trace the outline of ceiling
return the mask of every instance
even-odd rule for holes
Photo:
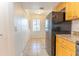
[[[20,9],[18,8],[22,8],[24,13],[27,12],[26,13],[34,14],[38,15],[36,14],[41,15],[45,15],[46,16],[54,10],[54,8],[61,2],[16,2],[15,5],[18,9],[17,10],[18,14],[21,13],[22,14],[20,10],[19,12]],[[41,9],[40,8],[44,8],[43,9],[42,11],[37,11]],[[26,12],[24,12],[24,11],[25,11]]]
[[[44,9],[45,10],[53,10],[54,8],[59,2],[18,2],[18,4],[19,4],[25,9],[32,9],[36,10],[41,8],[42,6]]]

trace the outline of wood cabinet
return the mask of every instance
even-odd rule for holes
[[[62,37],[56,36],[56,56],[75,56],[76,54],[76,52],[75,43],[68,40],[68,38],[64,38]]]
[[[79,7],[78,9],[79,5],[79,2],[64,2],[66,3],[62,2],[64,3],[59,3],[57,7],[56,5],[55,11],[60,12],[61,12],[62,9],[65,8],[65,20],[67,21],[74,20],[79,18]]]
[[[73,10],[72,3],[68,2],[67,4],[66,2],[66,8],[64,9],[66,9],[65,13],[65,17],[67,21],[70,20],[74,19],[73,18]]]
[[[79,7],[78,9],[79,5],[79,2],[67,2],[66,5],[66,20],[74,20],[78,18],[79,18]]]
[[[71,56],[71,51],[69,49],[62,47],[62,56]]]
[[[62,42],[61,38],[56,37],[56,56],[62,56],[62,50],[60,42],[61,44]]]
[[[74,18],[79,18],[79,2],[73,2],[73,7],[74,5],[73,9],[74,11],[73,10],[74,16]]]

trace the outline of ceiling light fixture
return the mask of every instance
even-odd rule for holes
[[[40,10],[35,10],[35,12],[33,13],[38,14],[43,14],[44,12],[44,10],[38,9]]]
[[[43,14],[44,12],[43,8],[44,9],[43,7],[40,7],[39,10],[35,10],[35,14]]]

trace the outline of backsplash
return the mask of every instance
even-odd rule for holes
[[[79,32],[74,31],[71,33],[75,36],[79,36]]]
[[[73,20],[72,23],[72,33],[74,31],[79,32],[79,20]]]
[[[79,34],[79,20],[73,20],[72,23],[72,33],[71,31],[72,35],[73,36],[77,36],[78,38]]]
[[[56,24],[54,24],[54,29],[57,33],[58,34],[71,34],[71,28],[72,22],[70,21],[64,21],[64,22]]]

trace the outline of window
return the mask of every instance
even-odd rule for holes
[[[45,20],[45,31],[48,31],[48,20]]]
[[[17,31],[22,32],[20,31],[24,32],[27,31],[29,26],[28,23],[28,19],[22,17],[18,17],[16,21],[15,25],[17,29]]]
[[[28,29],[28,20],[26,19],[22,19],[24,20],[21,20],[22,31],[27,31]]]
[[[33,31],[40,31],[40,19],[34,19],[33,22]]]

